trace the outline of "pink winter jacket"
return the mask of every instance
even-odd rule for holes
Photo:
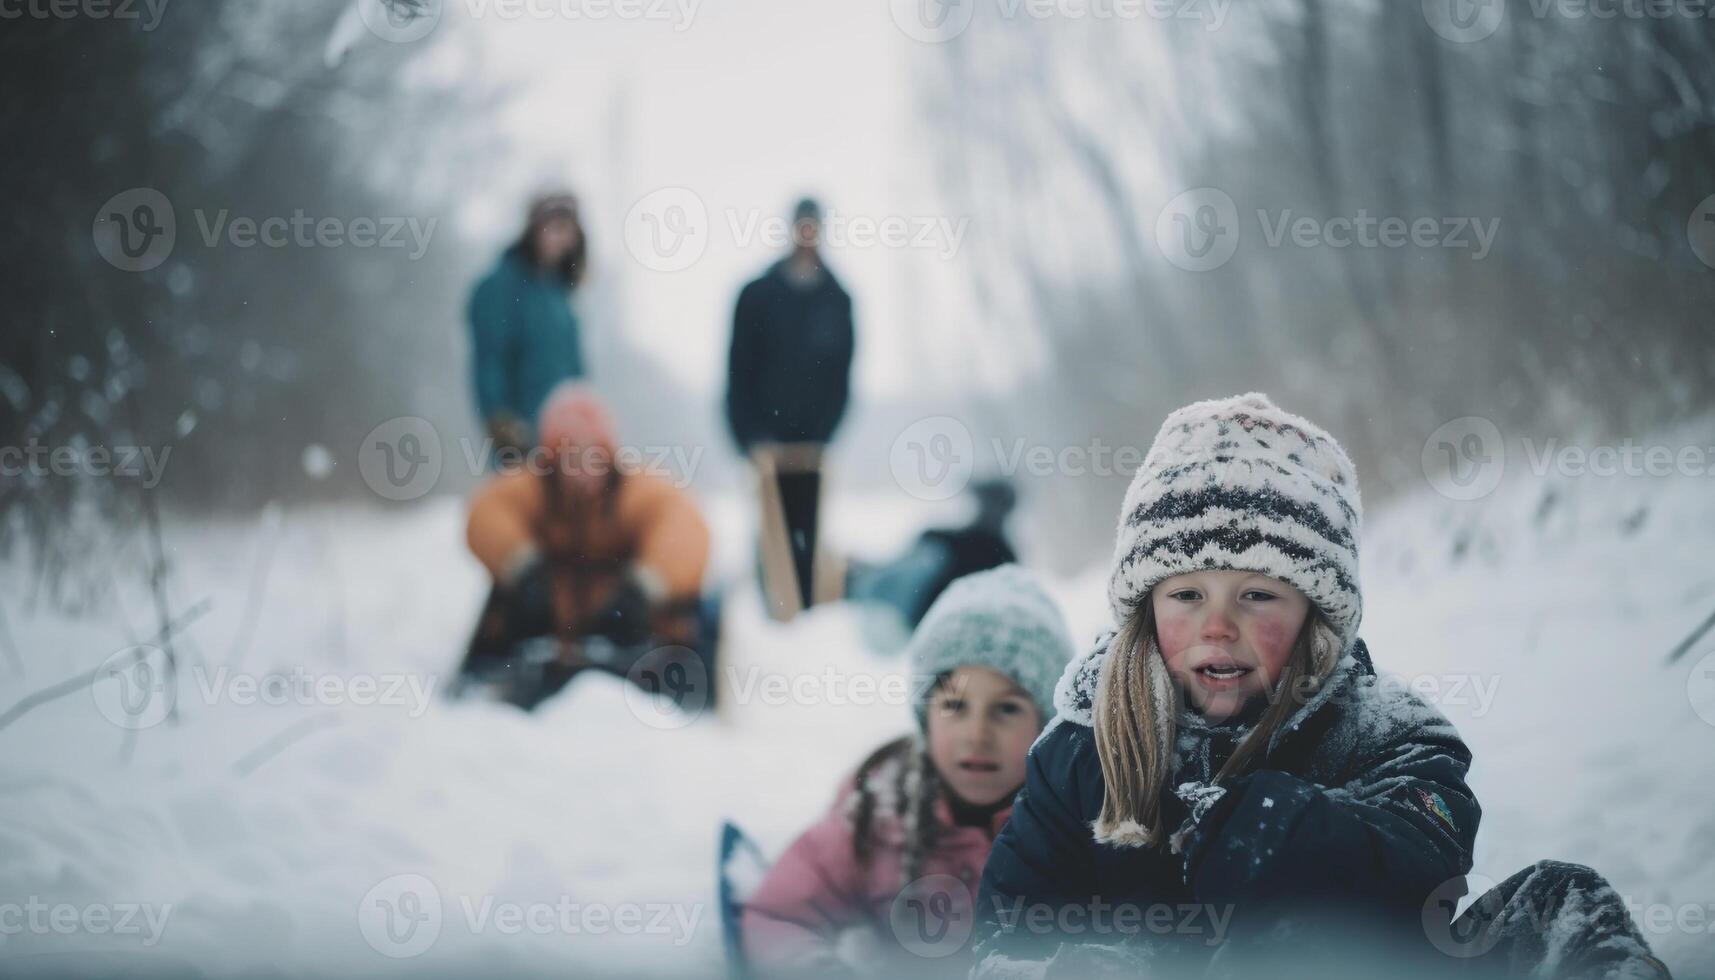
[[[868,866],[859,865],[854,852],[851,813],[856,800],[856,779],[847,781],[829,812],[794,841],[772,867],[743,910],[741,925],[745,955],[752,971],[759,976],[827,976],[848,972],[836,949],[842,933],[855,929],[867,933],[865,945],[888,947],[908,960],[913,959],[893,936],[889,910],[905,884],[902,880],[904,829],[885,804],[878,806],[874,821],[876,843]],[[989,828],[954,825],[946,799],[939,799],[934,812],[941,826],[936,846],[926,856],[918,876],[951,875],[965,883],[973,900],[992,842],[1010,815],[1010,806],[996,813]],[[871,786],[888,786],[895,772],[891,763],[878,766],[867,779]]]

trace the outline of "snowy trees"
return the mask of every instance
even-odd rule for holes
[[[251,508],[267,500],[351,489],[358,474],[305,456],[305,444],[327,443],[343,451],[385,418],[412,413],[444,389],[460,386],[462,267],[449,247],[358,248],[366,228],[442,222],[494,146],[483,118],[487,95],[458,76],[459,38],[448,34],[400,45],[373,36],[351,39],[344,59],[330,68],[323,49],[333,27],[353,7],[345,0],[283,5],[251,1],[207,7],[168,6],[153,23],[68,15],[10,19],[0,37],[0,127],[18,142],[0,165],[11,198],[0,243],[7,324],[0,336],[0,445],[66,451],[70,473],[20,465],[0,474],[0,549],[33,541],[36,587],[71,601],[92,585],[64,574],[77,557],[97,552],[121,570],[143,563],[142,479],[88,465],[91,448],[146,447],[168,461],[157,483],[172,506]],[[267,224],[315,215],[310,247],[206,233],[223,222]],[[129,255],[116,238],[153,229]],[[331,218],[343,235],[322,235]],[[103,225],[123,224],[104,242]],[[438,56],[440,71],[420,70]]]
[[[1686,16],[1594,19],[1564,4],[1513,4],[1492,36],[1439,32],[1421,4],[1365,0],[1286,0],[1234,5],[1217,28],[1205,18],[1026,17],[999,1],[979,5],[968,30],[932,51],[922,90],[947,186],[980,233],[971,237],[986,332],[1039,338],[1053,354],[1036,391],[1017,399],[1056,413],[1033,424],[1123,440],[1182,400],[1260,388],[1331,422],[1352,445],[1378,494],[1419,481],[1417,455],[1428,432],[1455,416],[1484,415],[1504,430],[1608,434],[1681,419],[1709,407],[1715,389],[1715,354],[1708,323],[1715,273],[1695,244],[1694,216],[1715,187],[1715,46],[1704,19]],[[1285,212],[1325,221],[1365,210],[1379,218],[1499,221],[1492,253],[1438,247],[1372,247],[1270,240],[1264,231]],[[1196,272],[1172,261],[1175,197],[1209,187],[1229,197],[1239,239],[1228,261]],[[1052,495],[1063,525],[1097,536],[1123,481],[1080,481],[1072,493]]]

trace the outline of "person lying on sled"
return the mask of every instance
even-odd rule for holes
[[[556,689],[591,662],[590,650],[644,651],[661,645],[699,646],[699,597],[710,548],[710,532],[693,499],[668,476],[624,464],[609,411],[587,385],[568,381],[552,391],[537,420],[539,448],[520,465],[494,476],[478,490],[470,506],[467,535],[470,550],[492,575],[495,586],[472,645],[471,661],[516,655],[518,644],[533,638],[553,638],[557,651],[546,682]],[[613,669],[611,661],[593,664]]]

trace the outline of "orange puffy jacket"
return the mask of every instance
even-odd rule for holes
[[[467,538],[470,549],[498,582],[521,551],[534,544],[550,567],[553,616],[558,629],[576,636],[591,616],[605,607],[631,565],[647,570],[666,591],[661,603],[669,606],[698,597],[710,550],[710,533],[693,499],[660,476],[644,473],[617,475],[601,496],[593,500],[575,500],[560,492],[553,478],[518,470],[498,474],[479,489],[470,507]]]

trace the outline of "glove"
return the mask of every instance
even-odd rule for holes
[[[528,437],[527,429],[519,419],[507,412],[498,412],[487,420],[486,427],[497,453],[516,453],[524,451],[527,447]]]
[[[622,581],[609,603],[595,616],[590,630],[591,634],[604,636],[621,646],[634,646],[644,644],[651,636],[649,619],[650,603],[644,588],[631,577]]]

